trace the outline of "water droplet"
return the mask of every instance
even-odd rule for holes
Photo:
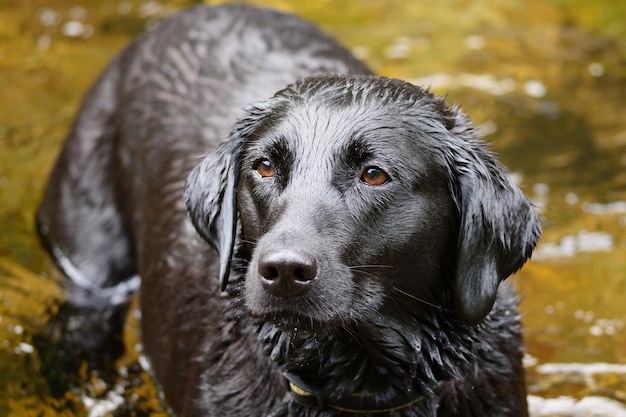
[[[69,21],[64,24],[62,28],[62,32],[65,36],[70,37],[74,37],[74,38],[82,36],[85,30],[85,25],[81,22],[74,20],[73,21]]]
[[[605,71],[604,66],[600,63],[594,62],[589,65],[588,68],[589,73],[594,77],[600,77],[604,75]]]
[[[566,194],[565,199],[566,203],[570,205],[574,205],[578,203],[579,199],[577,194],[572,192],[570,192]]]
[[[39,19],[43,25],[48,27],[55,26],[59,23],[59,15],[53,10],[49,8],[43,7],[38,10],[38,15]]]
[[[464,41],[467,48],[471,50],[480,50],[484,48],[486,43],[483,37],[476,35],[471,35],[466,37]]]
[[[526,94],[532,97],[536,98],[540,98],[545,96],[547,91],[545,85],[541,82],[537,80],[530,80],[525,83],[523,87]]]
[[[537,196],[541,196],[543,197],[548,195],[550,191],[550,186],[544,183],[538,183],[533,186],[533,191]]]
[[[23,342],[18,345],[18,349],[23,353],[29,354],[34,352],[34,347],[31,345]]]

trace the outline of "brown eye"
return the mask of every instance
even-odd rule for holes
[[[266,159],[261,159],[255,163],[254,167],[253,167],[256,172],[263,178],[272,177],[274,176],[274,169],[270,161]]]
[[[385,171],[378,167],[374,166],[366,167],[361,176],[361,180],[366,183],[373,186],[378,186],[383,184],[389,181],[389,177]]]

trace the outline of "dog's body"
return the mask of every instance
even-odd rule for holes
[[[508,284],[497,285],[528,259],[540,232],[530,205],[478,141],[464,116],[424,91],[404,82],[375,77],[343,48],[302,20],[274,12],[233,5],[190,9],[166,21],[131,45],[111,64],[87,96],[51,179],[39,215],[40,231],[60,266],[73,282],[69,302],[105,309],[120,296],[113,288],[125,288],[141,275],[142,339],[155,376],[173,410],[180,416],[329,416],[347,413],[405,416],[526,416],[521,337],[516,297]],[[296,82],[267,101],[259,101],[302,77],[330,73],[363,75],[319,76]],[[182,195],[188,177],[185,195],[191,222]],[[196,230],[217,252],[200,239]]]

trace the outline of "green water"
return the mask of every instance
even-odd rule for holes
[[[529,389],[532,395],[548,398],[564,395],[579,399],[600,395],[626,406],[626,372],[615,367],[593,372],[589,369],[553,372],[545,364],[626,364],[626,81],[626,1],[614,0],[403,1],[389,0],[326,0],[249,2],[270,5],[308,17],[350,47],[379,73],[428,85],[470,114],[541,213],[545,234],[534,259],[514,278],[523,297]],[[55,312],[62,297],[60,278],[39,246],[33,226],[34,213],[53,162],[85,90],[111,57],[133,37],[156,20],[192,2],[179,1],[59,0],[0,0],[0,416],[86,416],[90,403],[84,397],[122,402],[115,415],[163,416],[153,385],[137,364],[135,323],[131,315],[125,337],[129,352],[115,364],[120,371],[115,385],[106,386],[96,373],[49,362],[51,346],[40,340],[41,329]],[[63,380],[79,381],[79,389],[65,392],[57,385]]]

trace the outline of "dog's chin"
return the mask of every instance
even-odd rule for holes
[[[315,312],[304,312],[300,311],[296,312],[285,309],[263,309],[262,311],[248,308],[249,315],[261,323],[271,325],[283,331],[291,333],[294,332],[303,332],[322,333],[330,331],[337,328],[344,327],[349,324],[347,322],[334,317],[323,315],[315,314]]]

